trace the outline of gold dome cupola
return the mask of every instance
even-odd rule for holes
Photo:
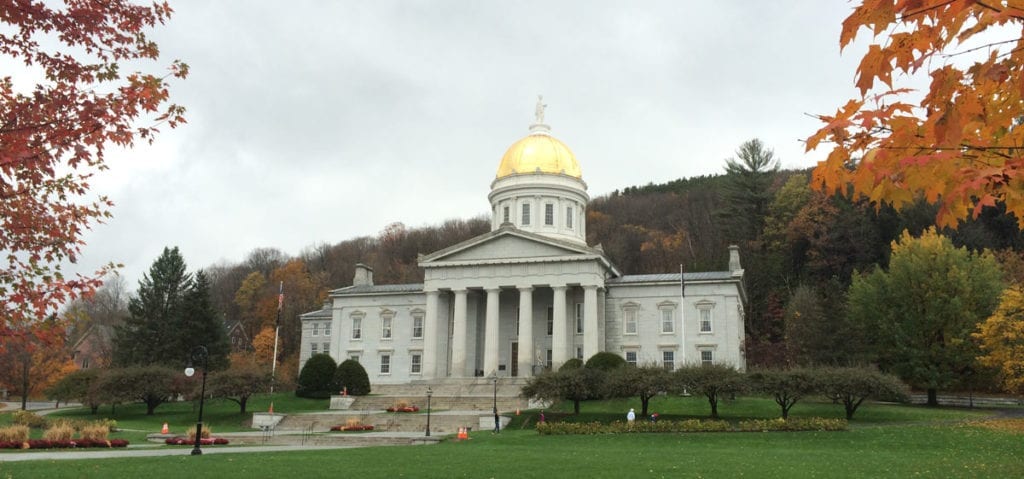
[[[561,239],[585,244],[585,206],[589,200],[579,164],[571,150],[563,143],[551,135],[550,126],[544,123],[544,111],[546,106],[538,95],[535,122],[530,126],[528,135],[512,144],[501,159],[489,198],[493,209],[492,229],[497,229],[507,223],[521,229]]]

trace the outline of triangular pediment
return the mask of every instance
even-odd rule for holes
[[[601,258],[606,260],[600,250],[580,244],[576,244],[510,228],[501,228],[425,256],[420,258],[420,265],[424,267],[443,264],[482,262],[515,262],[519,260],[529,261],[544,258]]]

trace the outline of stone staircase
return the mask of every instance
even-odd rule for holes
[[[274,429],[278,431],[298,431],[321,432],[329,431],[332,426],[345,424],[354,419],[363,424],[373,425],[375,431],[399,432],[425,431],[427,419],[427,387],[431,389],[431,431],[440,434],[454,433],[461,427],[490,429],[493,425],[493,408],[496,402],[499,413],[507,417],[519,410],[528,408],[529,402],[519,396],[524,379],[500,378],[496,387],[494,381],[484,378],[466,378],[415,382],[411,384],[395,385],[375,385],[369,396],[358,396],[348,409],[310,413],[288,414]],[[385,409],[400,404],[419,406],[419,413],[387,413]]]
[[[496,401],[499,412],[507,412],[528,408],[528,401],[519,396],[525,380],[504,378],[499,380],[496,389],[494,382],[485,378],[469,378],[437,380],[428,382],[423,381],[400,385],[376,385],[369,396],[357,397],[349,410],[382,410],[400,403],[419,406],[422,410],[426,408],[426,392],[428,387],[432,390],[431,407],[435,410],[491,411]]]

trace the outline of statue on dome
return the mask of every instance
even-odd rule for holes
[[[536,124],[544,124],[544,112],[547,105],[542,102],[542,95],[538,95],[538,100],[535,109]]]

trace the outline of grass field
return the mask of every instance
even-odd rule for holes
[[[62,461],[3,462],[0,454],[0,478],[56,478],[185,477],[252,478],[286,476],[323,477],[487,477],[504,478],[558,477],[617,478],[644,477],[763,477],[767,478],[838,477],[930,477],[1001,478],[1024,477],[1024,435],[980,428],[967,421],[988,416],[985,411],[870,404],[861,408],[847,432],[656,434],[585,436],[540,436],[529,428],[533,412],[523,414],[502,434],[476,433],[466,442],[447,441],[435,446],[385,447],[295,452]],[[706,416],[707,404],[698,398],[655,398],[651,408],[665,418]],[[777,416],[773,402],[756,398],[743,398],[720,405],[725,419]],[[582,420],[620,420],[635,401],[604,401],[584,404]],[[794,407],[794,416],[841,417],[842,408],[825,402],[811,402]],[[159,420],[139,418],[123,406],[125,416],[117,421],[149,428]],[[226,405],[210,408],[217,420],[230,427],[231,418]],[[189,403],[156,412],[192,417]],[[545,411],[549,419],[560,419],[569,405]],[[298,401],[289,407],[314,407]],[[275,402],[276,411],[289,406]]]

